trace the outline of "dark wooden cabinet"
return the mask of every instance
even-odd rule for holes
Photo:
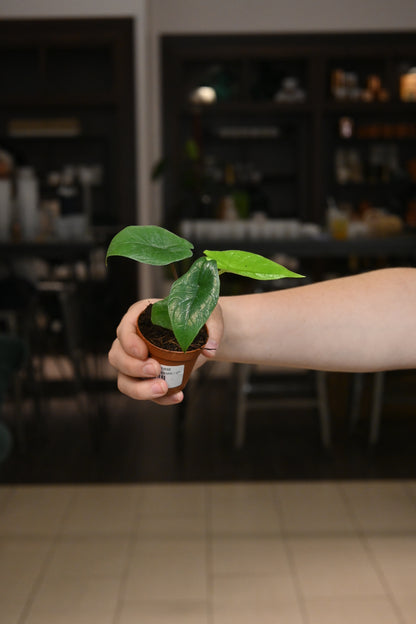
[[[358,212],[368,205],[385,208],[406,218],[416,198],[416,97],[401,92],[403,78],[416,64],[416,34],[409,32],[394,33],[239,36],[164,36],[161,41],[163,65],[163,126],[165,165],[165,194],[166,222],[173,226],[185,218],[217,217],[220,197],[228,192],[225,171],[231,165],[234,170],[233,187],[248,194],[249,212],[262,211],[272,218],[289,218],[324,223],[328,196]]]
[[[50,174],[68,168],[80,172],[80,168],[93,170],[94,180],[89,186],[90,216],[88,231],[68,237],[64,226],[64,236],[52,228],[49,235],[42,234],[24,241],[12,231],[10,242],[1,232],[1,264],[13,267],[17,259],[40,258],[49,266],[51,274],[56,275],[55,265],[76,265],[77,261],[88,262],[89,253],[99,247],[104,249],[113,235],[123,227],[136,221],[136,193],[134,73],[133,62],[134,35],[132,19],[117,18],[103,19],[78,19],[0,20],[0,150],[14,158],[13,187],[16,188],[16,173],[22,166],[34,169],[40,188],[40,208],[50,192],[48,181]],[[124,310],[136,299],[137,277],[134,263],[113,262],[105,269],[103,258],[100,274],[105,273],[105,279],[93,285],[100,290],[100,296],[94,298],[94,306],[100,306],[99,316],[113,331]],[[19,215],[17,200],[13,209]]]
[[[66,166],[98,166],[100,182],[93,186],[93,203],[92,226],[105,231],[117,230],[122,225],[134,222],[136,209],[135,168],[135,126],[132,19],[49,19],[45,20],[0,20],[0,148],[11,152],[17,166],[30,166],[34,168],[43,189],[49,172],[59,171]]]

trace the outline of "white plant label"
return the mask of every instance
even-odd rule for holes
[[[169,388],[174,388],[181,385],[183,379],[184,371],[184,365],[173,366],[161,365],[161,372],[159,376],[160,378],[165,380]]]

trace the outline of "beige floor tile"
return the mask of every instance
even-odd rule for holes
[[[416,480],[412,479],[405,481],[405,484],[408,491],[415,497],[416,497]]]
[[[295,602],[297,598],[294,581],[290,573],[284,570],[281,574],[269,575],[228,575],[214,576],[212,580],[212,601],[215,606],[225,605],[234,606],[245,605],[259,607],[266,607],[276,605],[281,602]]]
[[[271,536],[281,534],[278,510],[272,486],[268,484],[249,485],[243,484],[225,484],[209,486],[210,507],[209,511],[210,529],[213,534],[219,536],[240,536],[267,535]]]
[[[13,571],[18,573],[22,571],[30,571],[37,574],[41,569],[44,563],[46,557],[51,548],[52,540],[47,538],[9,537],[5,538],[0,538],[0,577],[4,576]]]
[[[290,570],[284,544],[280,538],[220,538],[214,537],[212,544],[212,570],[214,575],[274,575],[289,574]]]
[[[11,604],[3,604],[0,597],[1,611],[1,620],[2,624],[19,624],[21,614],[23,605],[19,603]]]
[[[190,484],[179,485],[175,484],[169,485],[162,485],[157,485],[141,486],[140,491],[139,512],[141,516],[146,514],[153,515],[179,515],[183,516],[188,515],[194,516],[199,515],[205,515],[206,511],[206,497],[205,486]]]
[[[237,506],[232,509],[227,509],[215,508],[210,515],[210,530],[213,535],[218,536],[230,537],[235,536],[277,536],[281,533],[279,517],[276,509],[262,508],[260,504],[259,506],[253,507]]]
[[[50,541],[48,540],[21,538],[4,538],[0,540],[0,601],[1,609],[4,607],[17,608],[17,605],[23,606],[30,595],[42,570],[50,548]]]
[[[207,535],[208,523],[206,515],[172,515],[166,514],[150,515],[146,514],[144,515],[139,515],[135,527],[138,538],[143,539],[144,537],[155,538],[203,538]]]
[[[46,577],[68,576],[78,578],[101,577],[120,578],[125,567],[128,554],[129,541],[127,538],[106,537],[75,538],[65,538],[56,544],[46,570]]]
[[[0,614],[3,607],[17,607],[19,604],[22,608],[31,595],[36,583],[37,575],[32,572],[27,572],[23,570],[19,572],[12,571],[7,575],[0,575]]]
[[[105,579],[88,579],[84,578],[78,579],[58,577],[46,579],[41,585],[34,598],[26,624],[45,624],[49,622],[58,624],[65,623],[87,624],[91,621],[96,622],[100,616],[105,624],[110,624],[114,619],[120,587],[120,581]]]
[[[91,534],[98,535],[102,534],[109,535],[124,535],[129,534],[134,530],[137,513],[137,505],[139,497],[139,488],[132,486],[84,486],[78,488],[62,528],[62,535],[74,535]]]
[[[307,538],[287,538],[294,561],[296,573],[299,580],[302,592],[306,598],[319,597],[373,596],[384,595],[384,589],[377,572],[361,542],[355,537],[321,537]]]
[[[4,505],[0,507],[0,535],[55,535],[59,530],[75,491],[71,487],[59,486],[20,486],[15,489]]]
[[[9,486],[0,486],[0,509],[4,506],[10,497],[13,491],[13,487]]]
[[[416,531],[416,503],[405,484],[401,482],[391,482],[387,481],[377,482],[367,482],[341,483],[340,488],[347,500],[359,528],[366,532],[381,532]]]
[[[416,593],[416,534],[405,536],[389,536],[369,538],[368,543],[375,560],[383,575],[392,593],[396,596],[414,596]]]
[[[355,529],[350,513],[336,483],[310,483],[296,482],[277,484],[275,487],[281,514],[282,530],[287,534],[292,534],[353,533]]]
[[[281,602],[276,605],[270,606],[259,606],[255,607],[222,605],[213,608],[213,624],[255,624],[259,623],[264,624],[303,624],[304,621],[298,604],[294,602]]]
[[[47,612],[37,613],[32,613],[24,620],[24,624],[114,624],[114,613],[79,613],[75,611],[68,610],[66,613]]]
[[[128,601],[140,601],[145,600],[158,601],[187,601],[191,595],[193,600],[202,601],[207,600],[208,582],[206,547],[204,540],[139,540],[136,544],[131,555],[130,565],[123,593],[124,599]]]
[[[403,596],[395,597],[402,619],[405,624],[414,624],[416,621],[416,595],[407,595]]]
[[[115,624],[154,624],[209,624],[208,613],[208,607],[206,602],[182,601],[177,601],[173,602],[162,602],[158,603],[144,602],[129,602],[124,604]]]
[[[225,483],[221,484],[211,484],[207,486],[210,501],[213,506],[219,505],[225,507],[242,505],[249,506],[261,505],[264,506],[268,505],[275,506],[275,496],[273,484],[269,483]]]
[[[306,602],[306,609],[308,617],[308,624],[401,624],[395,609],[387,597],[379,596],[381,597],[365,597],[327,598],[311,599]]]

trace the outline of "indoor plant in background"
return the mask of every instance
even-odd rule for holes
[[[220,291],[220,275],[226,272],[259,280],[274,280],[286,277],[304,277],[262,256],[248,252],[236,250],[214,251],[205,250],[202,256],[195,260],[183,275],[175,279],[167,297],[148,306],[139,316],[137,324],[137,332],[145,341],[151,355],[161,363],[161,376],[167,381],[170,394],[177,392],[185,386],[197,357],[204,348],[208,338],[208,333],[205,324],[217,304]],[[108,247],[106,261],[112,256],[121,256],[154,266],[166,266],[193,257],[193,246],[191,242],[159,226],[128,226],[115,235]]]

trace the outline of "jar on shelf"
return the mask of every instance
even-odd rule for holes
[[[0,178],[0,240],[8,240],[10,237],[12,214],[12,184],[10,178]]]
[[[400,100],[407,102],[416,102],[416,67],[412,67],[400,76]]]
[[[39,182],[34,170],[31,166],[18,168],[16,178],[16,201],[18,218],[20,225],[22,237],[26,240],[32,240],[37,237],[39,228]]]

